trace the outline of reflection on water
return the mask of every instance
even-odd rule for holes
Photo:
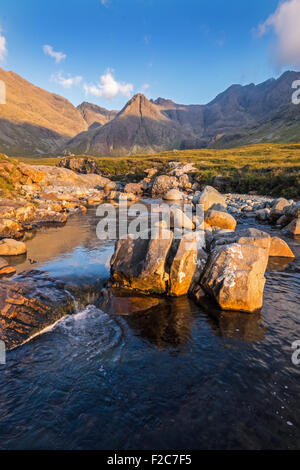
[[[119,307],[106,313],[91,304],[77,314],[63,319],[45,333],[7,354],[7,364],[0,367],[0,449],[275,449],[297,449],[300,445],[300,367],[294,366],[291,360],[291,343],[300,338],[299,294],[300,288],[300,246],[297,239],[289,242],[297,258],[290,262],[274,259],[269,264],[262,312],[254,314],[220,312],[212,302],[199,307],[186,297],[170,299],[125,302],[120,297],[114,305]],[[66,279],[78,298],[91,288],[89,301],[95,302],[96,295],[108,273],[114,243],[97,240],[95,229],[98,220],[94,209],[88,211],[87,216],[73,216],[63,228],[44,228],[27,241],[30,258],[38,260],[35,267],[47,270],[56,277]],[[18,271],[33,267],[23,257],[15,260]],[[130,308],[137,312],[128,315]]]

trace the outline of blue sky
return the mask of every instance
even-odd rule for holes
[[[287,28],[283,31],[277,18],[272,16],[278,7],[278,0],[75,0],[54,0],[50,2],[38,0],[0,0],[0,65],[7,70],[13,70],[40,87],[65,96],[76,105],[85,100],[93,102],[110,109],[120,109],[134,93],[142,91],[150,98],[163,97],[170,98],[179,103],[206,103],[233,83],[257,83],[278,75],[288,68],[295,68],[300,63],[289,45],[298,46],[299,32],[294,37],[286,39],[291,19],[298,10],[300,0],[285,1],[295,8],[281,14],[286,18]]]

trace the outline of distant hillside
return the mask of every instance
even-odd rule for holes
[[[102,127],[93,129],[80,134],[71,140],[67,145],[67,149],[75,153],[106,154],[106,155],[133,154],[141,152],[151,152],[176,148],[190,148],[199,147],[201,144],[196,135],[188,128],[184,127],[161,112],[160,108],[151,102],[143,94],[136,94],[113,119]]]
[[[293,81],[300,78],[300,72],[286,72],[277,79],[271,79],[258,85],[233,85],[206,105],[182,105],[163,98],[148,100],[143,94],[138,94],[131,98],[121,111],[110,111],[91,103],[84,102],[76,108],[67,99],[38,88],[14,73],[0,69],[0,79],[6,83],[7,93],[7,105],[0,105],[0,151],[9,155],[53,155],[65,153],[105,155],[118,155],[155,152],[176,149],[209,148],[221,148],[263,142],[294,142],[300,140],[300,106],[291,104]]]
[[[33,154],[53,152],[58,151],[64,144],[69,139],[80,132],[86,130],[88,126],[81,114],[69,101],[62,97],[48,92],[33,85],[16,74],[12,72],[7,72],[0,68],[0,80],[4,81],[6,85],[6,105],[0,105],[0,151],[9,154]]]
[[[111,111],[88,102],[84,102],[77,107],[77,108],[86,122],[90,128],[94,128],[105,125],[106,123],[110,121],[115,117],[118,112],[113,110]]]

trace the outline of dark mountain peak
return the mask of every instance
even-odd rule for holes
[[[150,100],[153,104],[164,107],[173,107],[177,105],[170,99],[165,99],[161,97],[159,97],[155,100]]]

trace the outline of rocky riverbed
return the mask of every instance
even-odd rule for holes
[[[12,187],[9,194],[4,190],[0,202],[0,276],[5,277],[15,274],[12,258],[27,254],[26,240],[32,232],[44,226],[65,224],[71,215],[86,212],[87,208],[104,202],[137,201],[141,198],[160,198],[173,207],[169,224],[162,221],[157,224],[155,237],[134,240],[130,235],[118,242],[111,264],[111,287],[123,290],[122,298],[135,295],[188,296],[202,304],[212,299],[224,310],[252,312],[262,308],[266,266],[271,257],[293,259],[294,255],[287,243],[278,236],[272,237],[266,232],[254,228],[242,229],[244,220],[259,221],[276,227],[293,238],[300,234],[300,203],[280,198],[275,199],[256,195],[221,194],[217,189],[210,186],[201,187],[193,178],[194,166],[171,162],[169,174],[158,175],[155,168],[146,170],[145,176],[140,182],[127,184],[115,182],[100,175],[77,173],[65,167],[31,166],[4,158],[1,163],[1,174]],[[73,308],[62,284],[57,285],[53,279],[44,280],[42,275],[28,272],[0,282],[2,304],[0,314],[1,322],[0,339],[4,339],[9,347],[17,346]],[[44,281],[49,287],[49,297],[45,295],[42,302],[37,293]],[[191,218],[187,217],[182,210],[183,204],[191,206]],[[53,296],[61,300],[59,309],[52,301]],[[178,239],[176,231],[185,229],[184,236]],[[197,206],[204,209],[202,218],[197,215]],[[30,263],[35,264],[35,259],[29,259]],[[106,298],[112,296],[105,291]]]

